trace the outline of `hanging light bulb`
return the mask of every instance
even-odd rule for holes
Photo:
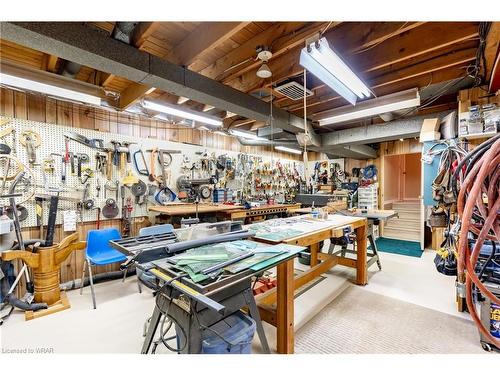
[[[272,73],[268,65],[264,62],[258,70],[256,74],[259,78],[264,78],[262,79],[269,78],[272,76]]]

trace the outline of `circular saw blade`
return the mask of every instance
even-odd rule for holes
[[[139,180],[139,182],[132,184],[130,188],[131,192],[133,196],[137,197],[145,195],[148,190],[146,183],[141,180]]]

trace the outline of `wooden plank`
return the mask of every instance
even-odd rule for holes
[[[317,265],[318,263],[318,254],[320,250],[319,245],[319,243],[315,243],[310,245],[310,266],[313,267]]]
[[[45,122],[46,120],[46,114],[45,99],[42,95],[38,95],[28,94],[27,97],[27,116],[28,120],[32,121],[36,121]]]
[[[14,94],[13,90],[9,90],[4,88],[0,88],[0,113],[5,116],[12,117],[16,116],[15,115]]]
[[[297,47],[304,47],[305,40],[322,31],[330,24],[326,22],[324,23],[311,23],[298,30],[290,34],[286,37],[273,39],[270,45],[273,55],[270,61],[275,61],[273,60],[285,54]],[[224,82],[233,80],[240,76],[244,73],[252,71],[252,72],[260,67],[261,61],[254,58],[249,63],[242,66],[237,71],[233,72],[223,79]],[[341,23],[339,22],[332,22],[329,27],[331,29]]]
[[[120,94],[119,104],[120,110],[125,110],[136,103],[144,96],[150,93],[156,89],[145,84],[136,83],[132,83],[122,92]]]
[[[356,264],[357,262],[356,284],[361,285],[365,285],[368,283],[367,274],[367,232],[366,219],[365,221],[365,225],[361,226],[356,229],[356,235],[357,255]]]
[[[275,327],[277,326],[276,310],[277,309],[272,306],[266,305],[260,305],[259,303],[258,307],[261,320],[270,324]]]
[[[492,22],[486,40],[486,44],[484,54],[486,64],[484,73],[485,73],[486,82],[489,82],[491,77],[492,71],[496,60],[499,53],[500,33],[500,22]]]
[[[233,209],[240,209],[244,207],[240,205],[232,205],[234,206],[219,204],[199,204],[197,208],[195,204],[185,203],[180,204],[173,204],[162,206],[154,206],[148,207],[148,211],[156,212],[167,215],[171,216],[175,216],[193,214],[197,211],[200,213],[206,213],[222,211],[227,211]]]
[[[248,68],[255,55],[256,46],[262,45],[271,46],[273,41],[283,39],[293,33],[300,28],[304,27],[305,22],[281,22],[275,24],[264,31],[256,35],[211,64],[207,67],[200,71],[200,73],[210,78],[219,80],[227,77],[229,72],[233,73],[244,67]],[[239,65],[243,62],[247,62],[249,64]],[[277,50],[273,47],[273,54]],[[235,66],[235,69],[230,69]],[[236,65],[239,69],[237,70]]]
[[[27,98],[25,93],[17,91],[14,91],[14,116],[15,118],[28,120],[27,102]]]
[[[197,57],[204,52],[211,49],[227,40],[243,28],[248,25],[249,22],[203,22],[183,40],[170,51],[166,57],[167,60],[179,65],[189,67]]]
[[[109,86],[115,77],[113,74],[106,73],[102,73],[100,79],[100,85],[104,87]]]
[[[57,69],[58,57],[53,55],[48,55],[47,65],[46,70],[50,72],[55,73],[57,72]]]
[[[158,27],[158,22],[139,22],[139,24],[135,27],[134,32],[132,38],[132,44],[138,48],[143,50],[143,46],[146,41]]]
[[[282,263],[277,266],[277,352],[281,354],[293,354],[294,350],[294,265],[294,259]]]
[[[440,22],[430,22],[415,28],[396,38],[391,38],[364,53],[350,54],[345,50],[340,49],[336,43],[335,47],[341,56],[345,57],[348,64],[363,78],[365,73],[377,70],[439,49],[477,37],[478,33],[477,23],[465,22],[452,23]],[[273,73],[273,82],[278,81],[290,76],[296,75],[304,70],[299,63],[299,57],[302,46],[299,46],[288,53],[276,59],[271,60],[268,65]],[[248,92],[262,85],[262,79],[256,76],[255,69],[238,76],[231,80],[224,80],[224,83],[241,91]],[[328,40],[336,40],[337,34],[342,35],[340,28],[328,33]]]

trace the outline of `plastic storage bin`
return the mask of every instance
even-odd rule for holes
[[[254,320],[248,316],[240,312],[236,312],[223,320],[210,327],[211,330],[205,330],[203,335],[202,350],[202,354],[251,354],[251,344],[256,328],[256,324]]]

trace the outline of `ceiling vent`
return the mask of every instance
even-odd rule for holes
[[[280,93],[293,100],[298,100],[303,99],[304,95],[304,86],[294,81],[292,81],[276,87],[275,86],[275,91]],[[313,92],[306,88],[306,97],[312,96]]]

